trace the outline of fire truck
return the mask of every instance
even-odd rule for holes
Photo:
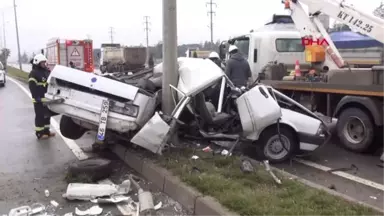
[[[94,72],[93,45],[92,40],[72,40],[56,38],[52,38],[47,44],[46,49],[46,54],[48,61],[47,60],[48,67],[52,70],[55,65],[61,65],[70,67],[70,62],[72,62],[75,68],[87,72]]]

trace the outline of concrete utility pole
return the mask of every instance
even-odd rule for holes
[[[14,12],[15,20],[16,34],[17,40],[18,52],[19,66],[20,70],[24,70],[22,68],[21,56],[20,49],[19,32],[18,29],[17,14],[16,5],[16,0],[13,0]]]
[[[149,29],[150,21],[149,22],[150,17],[148,16],[144,16],[144,23],[145,27],[144,29],[146,33],[146,45],[148,49],[149,46],[149,35],[150,27]]]
[[[2,13],[3,25],[3,43],[4,41],[3,45],[5,49],[7,47],[6,40],[6,24],[5,19],[4,12]]]
[[[206,2],[207,7],[209,4],[209,9],[208,14],[210,17],[210,24],[209,28],[210,26],[211,42],[211,43],[212,48],[214,43],[213,38],[213,16],[215,15],[215,11],[213,11],[213,6],[217,7],[216,3],[213,2],[213,0],[210,0],[207,4]]]
[[[171,93],[170,84],[177,86],[178,79],[178,75],[177,52],[177,4],[176,0],[163,0],[163,64],[162,95],[162,109],[164,113],[170,115],[174,108],[174,105]]]
[[[114,40],[114,36],[113,36],[115,32],[114,31],[113,27],[110,27],[109,33],[110,35],[111,44],[113,44],[113,40],[114,42],[113,38]]]

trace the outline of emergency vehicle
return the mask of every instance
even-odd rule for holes
[[[69,40],[65,39],[53,38],[47,43],[46,50],[46,54],[48,67],[52,70],[55,65],[61,65],[65,66],[70,67],[70,62],[74,63],[75,68],[87,72],[94,72],[93,44],[92,40]]]

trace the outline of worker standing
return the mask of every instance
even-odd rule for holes
[[[218,53],[216,52],[212,52],[210,53],[208,58],[217,65],[221,68],[222,68],[221,61]]]
[[[43,54],[37,54],[31,62],[32,64],[32,70],[29,74],[29,80],[28,78],[29,88],[32,96],[32,100],[34,105],[35,115],[35,129],[36,135],[39,140],[46,139],[50,137],[55,136],[56,133],[50,132],[50,121],[51,113],[49,109],[43,103],[45,99],[45,94],[47,91],[47,85],[48,85],[47,81],[50,71],[47,67],[46,63],[47,59]]]
[[[230,57],[227,61],[226,65],[225,72],[228,77],[233,83],[236,87],[240,87],[247,86],[247,84],[250,80],[252,76],[251,70],[248,62],[238,50],[238,48],[234,45],[230,45],[229,50]]]

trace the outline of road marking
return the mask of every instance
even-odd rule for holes
[[[336,171],[332,172],[329,172],[340,177],[342,177],[352,181],[354,181],[361,184],[372,187],[379,190],[384,191],[384,185],[356,176],[342,171]],[[330,170],[332,170],[332,168],[327,167],[320,164],[315,163],[310,161],[299,159],[294,159],[295,161],[314,168],[327,172]]]
[[[51,118],[51,124],[55,130],[60,136],[63,140],[64,142],[78,159],[80,160],[84,160],[89,158],[89,155],[84,152],[75,141],[65,138],[60,132],[59,125],[57,121],[55,119]],[[128,210],[130,206],[121,204],[116,204],[117,209],[123,214],[121,215],[130,215],[131,211]],[[7,79],[8,79],[14,83],[31,99],[32,99],[32,97],[29,91],[17,81],[12,78],[11,79],[8,75]],[[113,183],[111,180],[105,178],[104,182]],[[98,182],[101,183],[103,182]]]
[[[65,138],[60,132],[59,125],[57,121],[53,118],[51,118],[51,124],[55,130],[60,136],[64,141],[76,157],[80,160],[84,160],[89,158],[89,155],[86,154],[75,142],[75,141]],[[7,78],[18,86],[23,92],[27,94],[27,95],[32,101],[32,97],[29,91],[17,81],[9,77],[7,77]]]

